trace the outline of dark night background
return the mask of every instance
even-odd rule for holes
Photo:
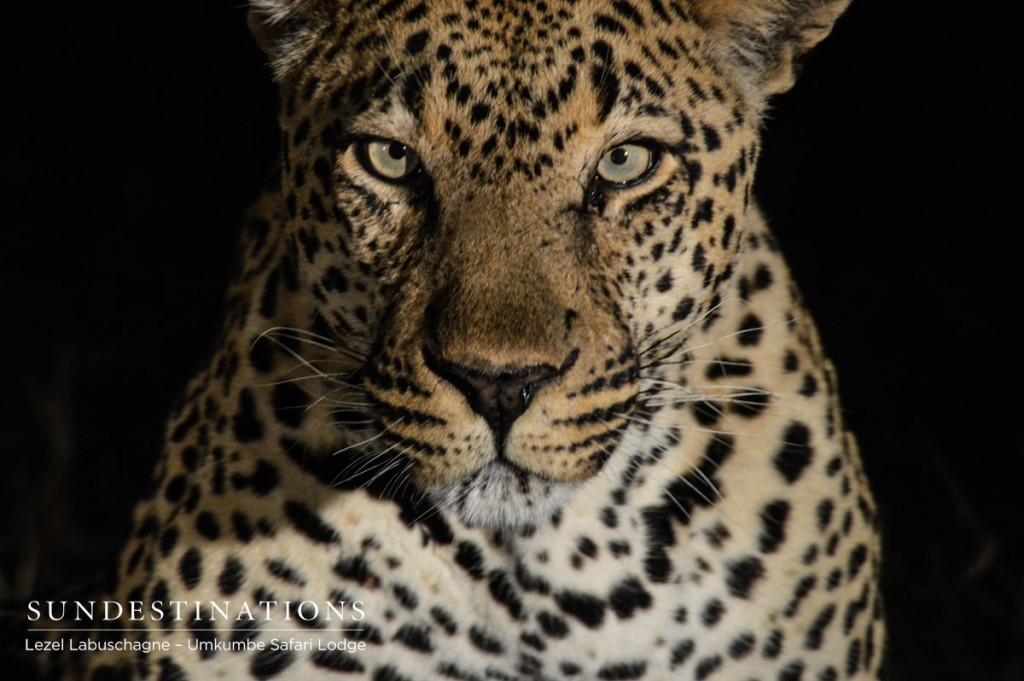
[[[857,432],[886,526],[886,577],[893,679],[1024,679],[1024,505],[1014,466],[1022,454],[1019,434],[1020,320],[1019,210],[1009,168],[1019,157],[1018,56],[1010,25],[986,9],[943,12],[939,3],[856,0],[833,34],[811,55],[795,90],[775,101],[755,189],[788,255],[838,370],[848,424]],[[15,620],[24,614],[19,601],[31,593],[54,599],[68,585],[90,579],[112,561],[127,529],[133,496],[148,478],[169,405],[212,348],[243,210],[257,193],[276,156],[275,94],[264,59],[247,35],[241,2],[20,3],[4,9],[0,243],[0,335],[5,365],[0,393],[0,595]]]

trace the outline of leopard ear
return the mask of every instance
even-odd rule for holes
[[[292,66],[299,62],[304,54],[312,47],[318,28],[329,20],[332,3],[328,0],[250,0],[247,19],[249,29],[255,41],[269,58],[279,80],[287,74]]]
[[[762,99],[787,90],[793,85],[799,58],[829,34],[835,21],[851,0],[691,0],[690,5],[694,17],[711,36],[710,47],[714,58],[727,68],[736,72],[741,81]]]

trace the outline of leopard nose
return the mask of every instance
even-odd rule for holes
[[[439,359],[428,348],[424,348],[424,357],[429,368],[464,394],[471,408],[485,419],[494,435],[496,445],[502,449],[511,426],[526,410],[535,392],[544,384],[561,373],[558,368],[544,364],[524,367],[508,368],[492,371],[484,371]]]

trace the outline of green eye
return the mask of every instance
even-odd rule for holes
[[[383,179],[390,181],[399,181],[409,177],[419,169],[419,159],[413,150],[403,143],[392,140],[382,139],[374,139],[369,141],[362,143],[361,154],[364,166],[369,170]]]
[[[597,171],[598,176],[607,183],[615,185],[627,185],[644,177],[654,167],[655,155],[649,147],[637,144],[625,144],[613,148],[606,152],[598,162]]]

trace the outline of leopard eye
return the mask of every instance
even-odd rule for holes
[[[385,139],[373,139],[362,143],[360,156],[363,164],[372,173],[385,180],[393,182],[404,180],[416,173],[420,166],[418,158],[413,150],[401,142]]]
[[[597,174],[603,181],[612,185],[624,186],[636,182],[648,174],[655,164],[655,154],[650,147],[638,144],[624,144],[608,150],[598,162]]]

